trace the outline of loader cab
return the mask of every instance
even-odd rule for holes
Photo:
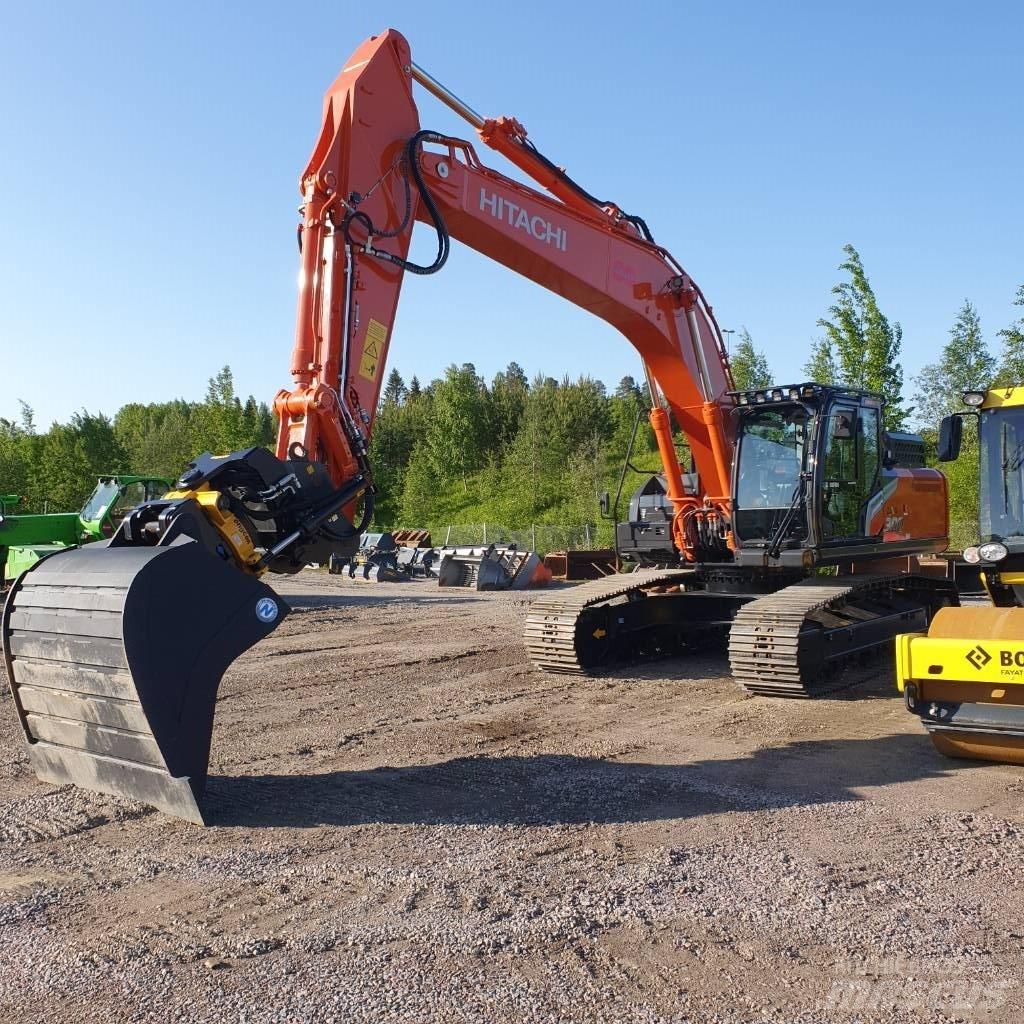
[[[880,487],[884,456],[881,399],[867,392],[808,383],[789,387],[734,393],[739,418],[733,487],[733,529],[739,564],[802,567],[834,561],[881,539],[868,536],[869,504]]]

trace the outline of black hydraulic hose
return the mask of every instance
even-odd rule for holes
[[[403,260],[399,263],[403,268],[417,274],[426,275],[439,271],[447,260],[450,249],[450,238],[441,213],[426,185],[418,159],[419,149],[423,141],[441,141],[441,137],[430,131],[422,130],[414,135],[408,144],[407,151],[409,166],[421,197],[433,222],[438,238],[438,252],[433,263],[428,266],[422,266]]]
[[[353,239],[351,235],[352,224],[358,222],[367,231],[368,239],[394,237],[401,233],[408,224],[412,211],[412,205],[409,178],[410,173],[437,232],[438,252],[433,262],[428,265],[421,265],[372,246],[368,248],[369,253],[415,274],[426,275],[436,273],[444,266],[450,251],[450,237],[442,216],[428,188],[419,163],[419,150],[424,141],[442,142],[442,137],[430,130],[420,130],[407,143],[405,156],[406,172],[403,176],[405,187],[405,210],[400,226],[389,231],[377,230],[368,214],[359,210],[349,210],[342,223],[342,229],[346,242],[355,248],[367,248],[364,244]]]
[[[370,526],[375,509],[375,497],[372,491],[368,490],[364,492],[363,503],[363,512],[359,523],[340,531],[335,530],[327,523],[322,524],[321,529],[330,539],[339,540],[362,534]]]
[[[349,502],[358,497],[360,490],[367,487],[367,481],[361,476],[357,476],[332,495],[330,499],[301,518],[296,529],[273,545],[257,562],[255,568],[262,569],[294,545],[312,536],[319,529],[323,529],[327,521]],[[365,491],[364,513],[359,525],[346,531],[333,534],[334,539],[345,539],[362,532],[369,523],[373,513],[374,501],[371,492]]]
[[[543,163],[545,167],[571,188],[588,201],[599,207],[618,206],[613,202],[599,200],[572,178],[560,167],[543,154],[530,140],[524,140],[523,145],[530,149],[533,155]],[[652,244],[656,244],[652,234],[644,219],[637,215],[631,215],[623,212],[622,218],[636,227],[642,238]]]

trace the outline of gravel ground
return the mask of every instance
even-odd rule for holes
[[[207,805],[213,824],[204,830],[123,801],[41,784],[29,771],[8,695],[0,696],[0,1021],[461,1022],[634,1022],[1019,1021],[1024,1007],[1024,835],[1020,769],[942,760],[895,698],[889,672],[862,670],[857,683],[838,698],[800,703],[747,698],[727,679],[725,658],[709,653],[589,680],[545,676],[529,669],[518,635],[528,596],[440,592],[430,584],[374,585],[307,572],[279,587],[297,609],[278,632],[232,666],[221,688]]]

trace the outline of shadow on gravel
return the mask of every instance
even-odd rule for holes
[[[479,603],[489,599],[487,593],[482,593],[461,591],[454,598],[446,594],[438,596],[428,596],[421,593],[401,593],[401,584],[395,584],[396,590],[383,595],[379,593],[355,592],[355,584],[352,592],[344,591],[328,591],[291,593],[283,592],[281,595],[293,609],[355,606],[366,607],[384,605],[432,605],[441,604],[456,607],[460,602]],[[506,594],[511,592],[500,592]]]
[[[721,643],[707,642],[683,653],[622,666],[611,665],[594,669],[588,673],[594,679],[627,683],[648,680],[659,682],[676,681],[716,682],[732,675],[725,643],[723,639]],[[830,683],[836,689],[814,696],[814,702],[840,702],[882,699],[891,701],[899,696],[894,680],[894,665],[892,657],[875,655],[860,659],[840,669]],[[792,706],[793,698],[772,698],[758,697],[757,700],[774,700]],[[735,683],[737,695],[743,691]]]
[[[431,765],[316,774],[210,777],[205,804],[208,824],[223,826],[307,827],[374,823],[520,825],[635,822],[680,819],[725,812],[764,810],[863,799],[857,789],[937,777],[987,766],[941,758],[924,735],[895,734],[881,738],[800,742],[758,750],[745,757],[671,765],[619,762],[569,756],[487,757],[461,758]]]

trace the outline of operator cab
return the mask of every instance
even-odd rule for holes
[[[96,487],[81,509],[80,516],[82,522],[95,528],[98,524],[99,533],[105,538],[112,537],[127,513],[137,506],[160,497],[168,488],[167,482],[161,479],[139,478],[100,477]]]
[[[938,457],[940,462],[954,461],[960,453],[964,418],[976,419],[977,442],[972,438],[972,455],[976,446],[980,464],[979,543],[964,549],[964,559],[984,572],[990,596],[997,605],[1024,605],[1024,452],[1024,387],[1008,386],[964,393],[963,397],[967,410],[945,417],[940,426]]]
[[[734,465],[732,524],[738,564],[798,567],[834,563],[855,553],[863,557],[881,542],[881,533],[869,533],[871,499],[880,491],[885,448],[880,397],[864,391],[807,383],[790,387],[734,392],[739,420]]]

